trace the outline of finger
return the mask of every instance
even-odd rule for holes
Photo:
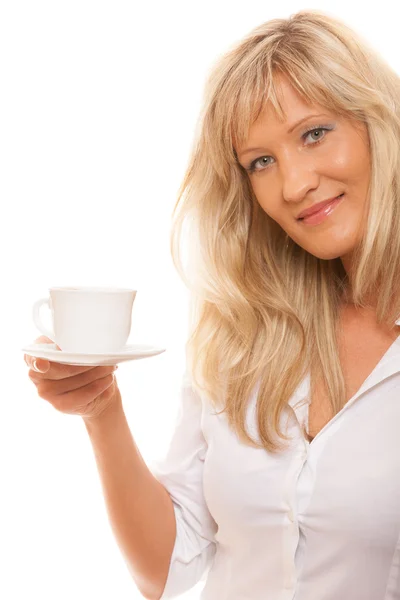
[[[38,382],[37,386],[39,395],[46,394],[49,398],[59,396],[79,390],[81,394],[81,389],[95,381],[108,376],[114,372],[115,368],[114,366],[97,366],[83,373],[78,374],[72,377],[63,378],[58,380],[52,380],[46,379]]]
[[[46,379],[52,379],[57,380],[68,377],[88,371],[97,367],[99,365],[86,365],[82,366],[74,365],[66,365],[57,362],[35,357],[24,353],[24,359],[26,363],[30,368],[29,374],[30,378],[37,382],[40,379],[40,374],[44,374]],[[44,336],[41,336],[36,339],[34,343],[44,343],[55,344],[50,339]],[[61,351],[61,349],[56,343],[56,348]],[[36,373],[39,374],[39,377],[36,377]]]
[[[34,371],[44,373],[48,371],[50,365],[48,360],[36,358],[36,357],[25,354],[24,355],[24,359],[26,364]]]
[[[50,367],[50,363],[48,360],[31,357],[31,368],[35,371],[39,373],[47,373]]]
[[[107,395],[109,396],[115,393],[116,385],[115,375],[109,373],[107,376],[100,379],[96,379],[79,390],[79,401],[76,397],[77,392],[75,391],[68,392],[57,397],[53,404],[56,409],[65,412],[84,414],[87,412],[88,407],[91,403],[100,401],[100,400],[103,395],[105,400]]]
[[[50,366],[48,360],[42,359],[37,359],[36,357],[25,354],[24,359],[26,363],[29,367],[35,371],[43,373],[47,372]],[[34,344],[54,344],[54,342],[49,338],[43,335],[42,335],[34,340]],[[56,344],[55,343],[57,351],[62,349]]]
[[[50,398],[50,399],[45,396],[41,396],[48,401],[58,410],[62,412],[69,412],[76,415],[79,410],[85,412],[85,407],[101,395],[105,390],[113,388],[115,381],[113,373],[106,376],[95,380],[80,388],[78,393],[76,390],[72,390],[66,393]],[[79,394],[77,399],[77,393]]]

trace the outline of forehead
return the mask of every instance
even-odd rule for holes
[[[308,100],[300,93],[284,75],[276,75],[272,81],[268,91],[268,97],[261,97],[256,91],[251,101],[241,105],[232,124],[232,131],[235,148],[240,149],[251,137],[259,132],[270,132],[273,138],[276,134],[281,134],[288,130],[293,124],[309,115],[320,113],[331,114],[328,108],[316,102]]]
[[[285,125],[291,124],[307,115],[312,113],[327,112],[326,107],[316,103],[308,101],[294,88],[288,80],[284,79],[280,79],[277,89],[277,97],[279,104],[279,108],[283,111],[281,116],[271,101],[267,101],[263,106],[257,119],[252,125],[262,124],[264,126],[277,127],[281,127]]]

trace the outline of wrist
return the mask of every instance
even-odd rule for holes
[[[110,400],[106,403],[104,407],[100,408],[95,414],[84,416],[82,418],[86,426],[89,427],[103,426],[106,424],[111,422],[115,417],[119,416],[124,413],[123,408],[122,400],[120,392],[117,386],[115,386],[116,388],[115,392]]]

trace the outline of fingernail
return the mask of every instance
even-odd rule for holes
[[[47,372],[48,368],[48,363],[46,364],[46,368],[40,367],[40,369],[38,365],[37,364],[37,360],[34,360],[33,363],[33,368],[38,372],[44,373]]]

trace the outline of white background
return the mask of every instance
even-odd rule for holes
[[[3,0],[0,6],[0,103],[1,295],[0,542],[0,597],[5,600],[36,598],[47,600],[133,599],[142,597],[131,579],[110,528],[90,442],[81,418],[59,413],[38,395],[29,377],[21,348],[40,336],[31,319],[33,301],[48,294],[48,287],[68,285],[104,285],[137,289],[129,343],[153,344],[167,349],[161,356],[121,364],[116,375],[133,436],[147,462],[164,455],[176,416],[179,382],[184,369],[184,348],[187,332],[187,293],[173,266],[169,250],[170,218],[189,155],[206,76],[214,61],[252,28],[274,17],[285,17],[309,6],[300,2],[160,1],[147,2],[71,0],[33,1]],[[329,0],[311,5],[344,20],[367,39],[399,73],[398,26],[395,3],[363,4],[362,13],[349,2],[336,1],[334,13]],[[202,582],[180,598],[197,599],[203,586]]]

